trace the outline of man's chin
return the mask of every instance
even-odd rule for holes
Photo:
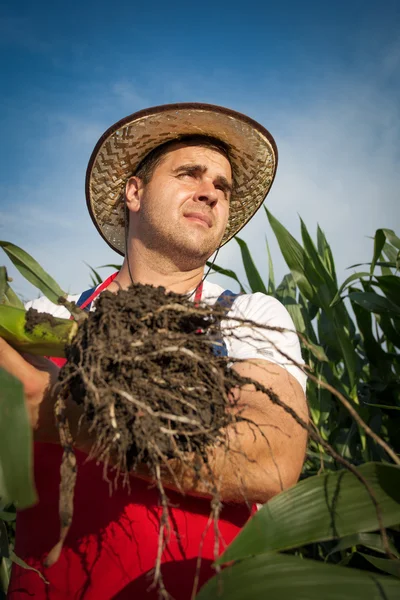
[[[200,266],[204,266],[206,262],[216,250],[218,246],[218,242],[209,243],[202,243],[195,239],[185,240],[185,243],[180,244],[178,251],[180,262],[186,263],[186,269],[190,263],[190,268],[197,268]]]

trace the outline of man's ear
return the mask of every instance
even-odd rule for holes
[[[143,187],[143,183],[141,179],[135,176],[131,176],[128,180],[126,184],[125,191],[125,199],[128,210],[132,212],[137,212],[140,208]]]

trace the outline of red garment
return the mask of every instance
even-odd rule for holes
[[[110,493],[111,486],[106,480],[113,481],[115,474],[109,469],[105,478],[103,463],[96,465],[94,461],[86,461],[87,456],[76,450],[78,468],[73,521],[58,562],[46,570],[42,565],[44,558],[59,538],[58,502],[62,449],[54,444],[34,443],[34,473],[39,502],[33,507],[17,513],[16,554],[30,565],[40,570],[50,583],[46,585],[36,573],[14,565],[8,595],[9,600],[45,599],[50,600],[107,600],[158,599],[157,590],[151,587],[158,546],[159,521],[162,510],[156,488],[143,480],[131,476],[131,490],[119,486]],[[209,521],[210,501],[170,491],[167,495],[170,503],[169,539],[162,557],[162,574],[167,590],[175,600],[190,600],[198,559],[201,556],[199,587],[214,574],[211,564],[214,560],[214,523]],[[251,514],[247,505],[225,505],[218,522],[220,537],[219,552],[231,542]]]

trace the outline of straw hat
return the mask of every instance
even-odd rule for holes
[[[95,147],[90,159],[86,176],[86,195],[88,208],[93,221],[100,234],[111,247],[122,256],[125,252],[124,207],[124,190],[127,179],[134,174],[139,164],[150,151],[161,144],[187,135],[198,134],[210,136],[219,139],[227,145],[234,178],[234,189],[230,203],[230,216],[221,244],[225,244],[246,224],[259,208],[269,191],[274,179],[278,159],[275,141],[265,128],[245,115],[223,107],[197,103],[183,103],[158,106],[137,112],[117,122],[102,135]]]

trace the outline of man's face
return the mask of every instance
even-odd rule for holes
[[[140,239],[148,248],[155,249],[172,259],[183,268],[193,268],[204,263],[220,244],[227,224],[229,213],[229,203],[232,186],[232,173],[230,164],[226,157],[217,150],[205,147],[176,144],[162,159],[159,165],[155,168],[151,181],[147,184],[127,182],[127,198],[129,207],[129,194],[134,192],[133,188],[139,184],[137,204],[130,205],[136,207],[130,217],[134,236]]]

